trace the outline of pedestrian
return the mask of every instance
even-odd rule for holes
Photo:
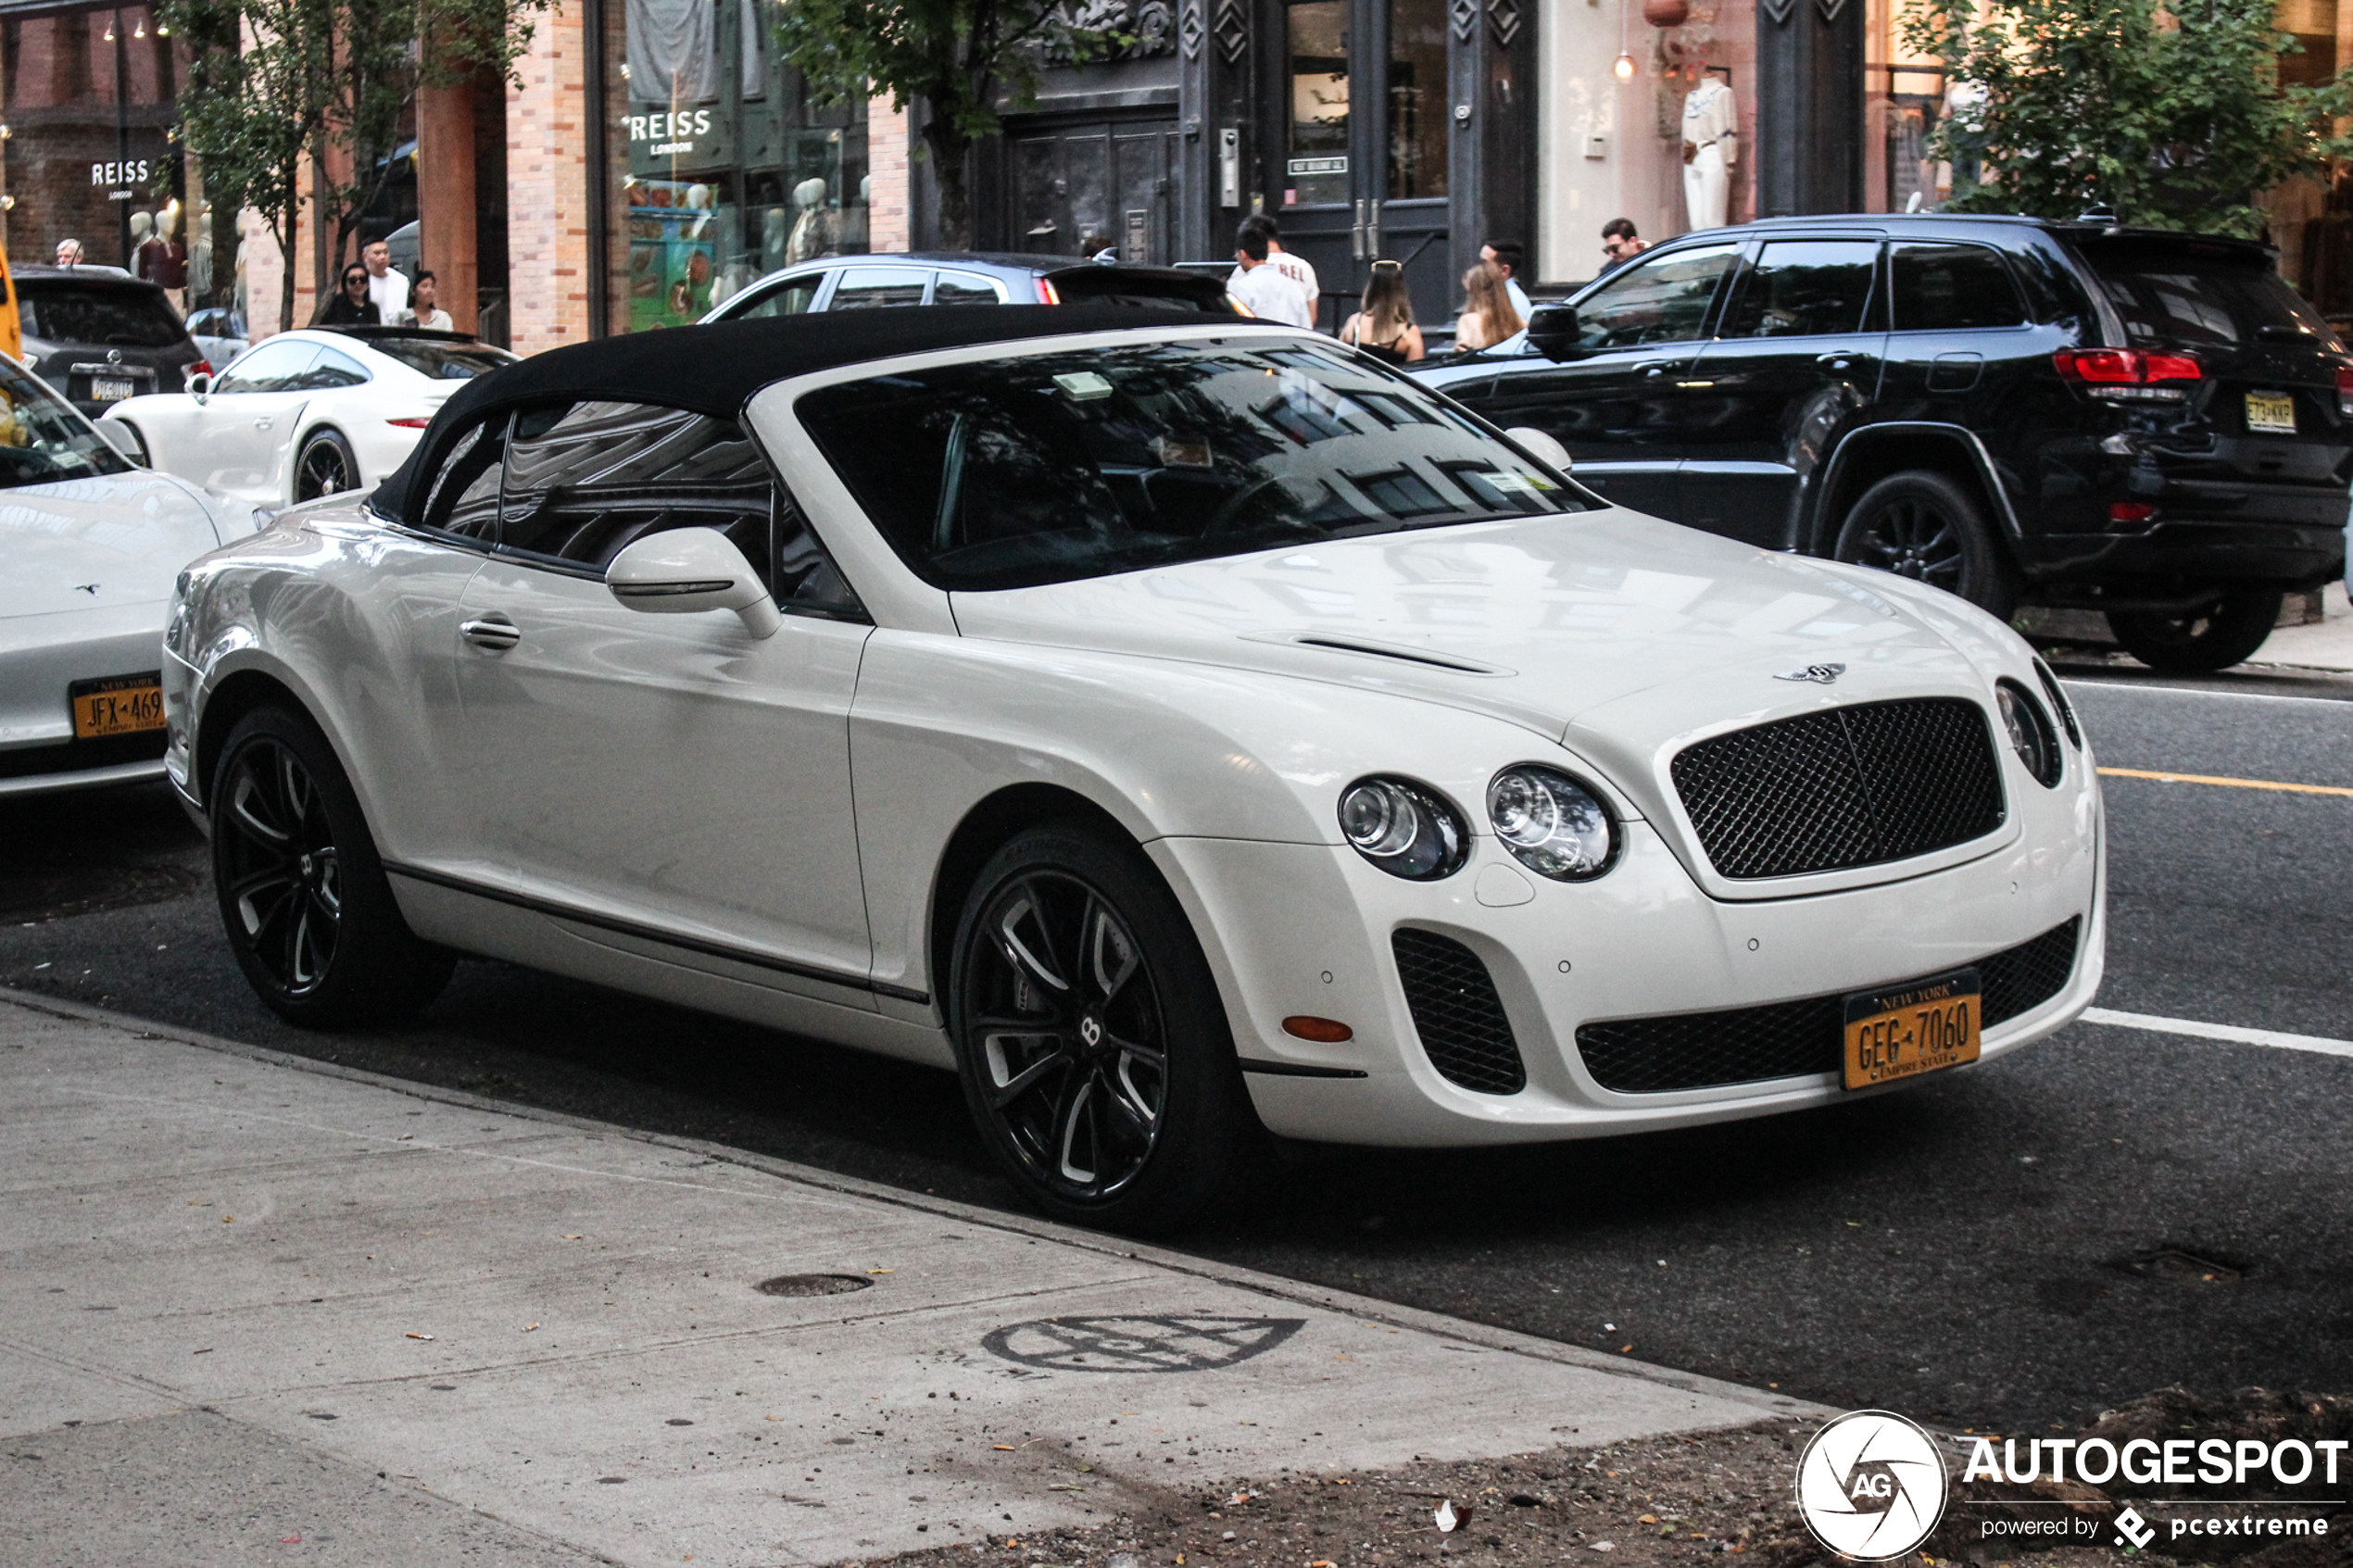
[[[1604,277],[1630,261],[1648,248],[1647,243],[1642,240],[1630,220],[1621,217],[1611,220],[1602,229],[1602,245],[1606,260],[1597,277]]]
[[[1114,241],[1101,232],[1090,231],[1085,234],[1080,246],[1080,256],[1086,260],[1096,264],[1115,265],[1121,260]]]
[[[409,307],[403,314],[404,323],[434,331],[455,331],[454,321],[449,313],[437,307],[437,281],[433,271],[421,269],[412,282]]]
[[[1313,322],[1306,299],[1295,280],[1270,261],[1270,240],[1265,231],[1247,219],[1238,232],[1235,273],[1228,279],[1228,292],[1258,317],[1303,328],[1312,328]]]
[[[1374,261],[1360,311],[1351,316],[1339,332],[1340,340],[1390,365],[1400,365],[1422,359],[1427,353],[1421,332],[1416,323],[1400,261],[1386,259]]]
[[[371,275],[362,263],[351,263],[346,267],[340,278],[340,287],[318,319],[320,325],[380,325],[383,320],[378,307],[370,295]]]
[[[1532,313],[1532,303],[1515,275],[1524,260],[1524,247],[1517,240],[1490,240],[1482,246],[1481,259],[1495,270],[1503,279],[1505,290],[1514,309],[1523,323]]]
[[[1456,325],[1455,347],[1470,351],[1492,347],[1522,330],[1525,323],[1514,307],[1500,272],[1482,261],[1465,273],[1466,307]]]
[[[1278,223],[1270,216],[1256,213],[1244,221],[1263,232],[1267,242],[1269,261],[1299,287],[1304,298],[1308,326],[1315,325],[1320,302],[1320,283],[1314,268],[1302,257],[1284,250]]]
[[[375,239],[363,245],[361,259],[369,278],[368,295],[378,308],[380,320],[387,323],[398,321],[409,302],[409,279],[389,266],[389,247],[386,240]]]
[[[75,267],[83,264],[84,255],[82,244],[78,238],[68,237],[60,240],[56,247],[55,264],[61,268]]]

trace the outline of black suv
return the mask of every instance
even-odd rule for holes
[[[2353,460],[2353,358],[2322,318],[2276,274],[2271,250],[2249,243],[2079,222],[1951,215],[1870,215],[1779,220],[1681,236],[1534,316],[1525,337],[1494,351],[1415,370],[1500,426],[1536,426],[1567,446],[1579,479],[1617,504],[1758,545],[1877,566],[1944,586],[2006,618],[2021,603],[2102,609],[2123,647],[2159,670],[2215,671],[2250,656],[2276,621],[2284,592],[2315,587],[2342,572]]]
[[[145,394],[182,392],[188,372],[208,366],[162,287],[107,268],[28,266],[13,269],[19,297],[24,362],[87,417],[95,419],[115,402]]]

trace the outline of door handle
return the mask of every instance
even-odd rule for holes
[[[1352,231],[1352,258],[1360,262],[1367,259],[1366,238],[1366,212],[1368,204],[1365,199],[1358,199],[1354,205],[1354,220]]]
[[[254,420],[254,429],[266,431],[272,427],[274,420],[273,417],[263,417]]]
[[[1655,378],[1678,368],[1673,362],[1661,361],[1641,363],[1635,367],[1638,373],[1645,378]]]
[[[1366,260],[1377,260],[1380,258],[1382,252],[1380,202],[1377,198],[1369,204],[1369,219]]]
[[[1859,351],[1842,350],[1827,352],[1817,357],[1816,364],[1835,370],[1844,370],[1864,363],[1870,357]]]
[[[503,616],[494,612],[485,616],[462,621],[459,627],[460,634],[471,644],[488,652],[503,652],[514,648],[520,643],[520,630],[513,622]]]

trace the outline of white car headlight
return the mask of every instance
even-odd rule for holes
[[[1389,776],[1370,776],[1354,782],[1340,795],[1339,822],[1348,842],[1371,863],[1389,873],[1409,880],[1436,880],[1451,874],[1466,861],[1471,834],[1455,809],[1434,790],[1408,780]]]
[[[1499,842],[1525,866],[1552,880],[1582,881],[1603,874],[1614,863],[1619,844],[1614,821],[1593,792],[1563,771],[1539,764],[1521,764],[1499,772],[1488,788],[1488,809]]]
[[[2005,678],[1996,684],[1997,704],[2011,746],[2026,769],[2045,787],[2057,787],[2062,779],[2064,762],[2054,726],[2040,704],[2020,684]]]

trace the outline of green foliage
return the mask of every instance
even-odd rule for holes
[[[282,283],[281,321],[291,325],[304,159],[312,158],[322,210],[333,216],[337,256],[389,177],[403,114],[420,84],[455,83],[486,65],[508,74],[531,38],[530,18],[550,0],[160,0],[156,14],[191,51],[188,88],[181,102],[182,137],[201,161],[210,199],[260,213],[288,260]],[[322,155],[331,144],[346,155],[352,179],[328,182]]]
[[[2353,111],[2352,70],[2319,86],[2280,84],[2279,57],[2299,47],[2274,21],[2275,0],[2183,0],[2185,9],[2171,13],[2153,0],[1928,0],[1905,27],[1907,44],[1945,61],[1953,82],[1982,90],[1980,104],[1956,107],[1932,138],[1933,156],[1955,164],[1954,190],[1945,210],[2022,213],[2063,219],[2105,203],[2128,224],[2261,237],[2265,220],[2253,196],[2294,175],[2322,170],[2328,157],[2345,155],[2331,122]]]
[[[1047,60],[1080,62],[1099,58],[1134,41],[1116,30],[1073,21],[1064,0],[791,0],[778,8],[775,33],[781,55],[806,78],[819,101],[837,101],[886,91],[901,112],[916,104],[926,117],[919,129],[939,188],[941,242],[955,249],[973,244],[966,160],[973,143],[1000,130],[999,104],[1023,108],[1035,103],[1040,68]]]

